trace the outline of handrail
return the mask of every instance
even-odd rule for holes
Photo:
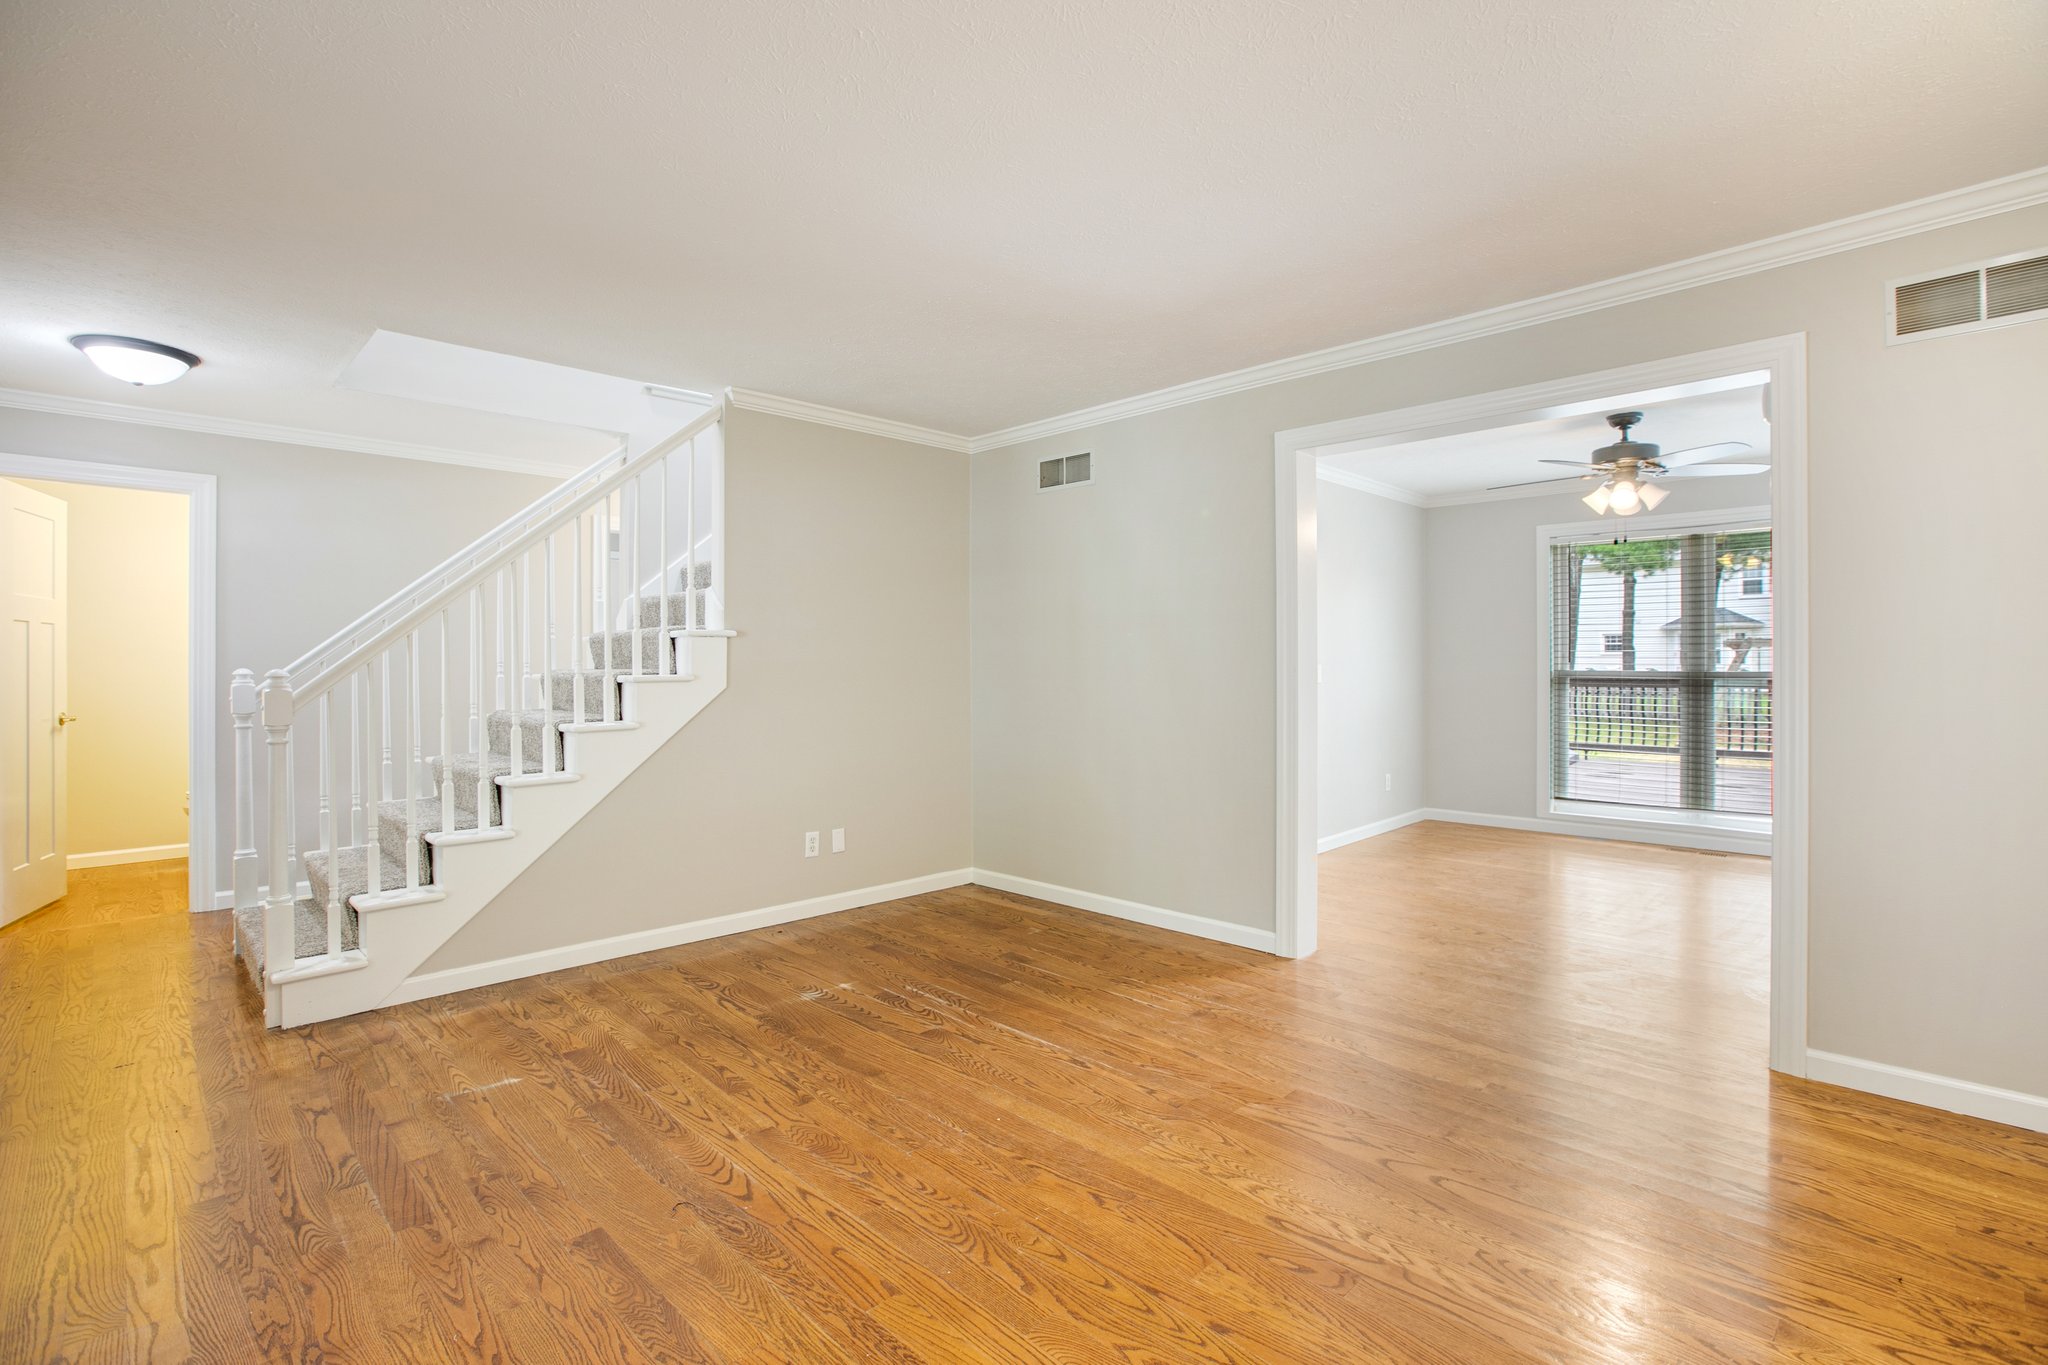
[[[518,537],[444,584],[394,620],[386,621],[374,634],[357,643],[337,662],[328,663],[303,682],[294,677],[289,680],[295,703],[301,705],[327,691],[377,653],[391,646],[463,593],[540,544],[561,527],[567,526],[596,500],[627,484],[644,470],[725,418],[725,405],[721,402],[639,455],[628,460],[599,483],[583,490],[570,508],[553,512],[548,519],[528,528]],[[587,474],[616,458],[614,454]]]
[[[551,505],[574,493],[583,482],[626,457],[628,447],[622,444],[546,493],[433,568],[294,660],[284,671],[294,677],[319,662],[381,616],[432,585],[434,581],[456,571],[496,541],[533,518],[551,511]]]

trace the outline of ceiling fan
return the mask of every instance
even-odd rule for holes
[[[1633,515],[1645,509],[1654,509],[1669,493],[1657,484],[1666,479],[1749,475],[1768,472],[1768,464],[1714,460],[1718,454],[1751,449],[1749,443],[1738,441],[1713,443],[1664,454],[1656,444],[1632,441],[1629,430],[1645,419],[1641,410],[1612,413],[1605,420],[1622,434],[1617,442],[1594,450],[1588,462],[1548,459],[1539,462],[1584,471],[1574,479],[1551,479],[1499,486],[1494,490],[1550,483],[1599,479],[1603,481],[1582,500],[1598,514]]]

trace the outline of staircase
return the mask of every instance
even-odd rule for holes
[[[235,673],[229,699],[235,727],[235,947],[276,1028],[368,1011],[389,1002],[421,965],[724,689],[730,634],[723,622],[723,408],[713,407],[664,437],[635,440],[537,501],[284,670]]]

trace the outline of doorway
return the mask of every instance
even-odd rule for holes
[[[1320,771],[1319,718],[1325,711],[1318,575],[1321,547],[1317,457],[1401,449],[1428,458],[1428,447],[1507,429],[1601,421],[1609,409],[1745,388],[1756,390],[1770,433],[1769,511],[1770,701],[1769,821],[1742,828],[1742,813],[1708,812],[1697,779],[1719,773],[1728,800],[1756,785],[1754,755],[1715,758],[1713,726],[1618,732],[1605,714],[1583,725],[1568,704],[1582,692],[1613,703],[1617,679],[1579,679],[1590,667],[1577,652],[1558,662],[1551,620],[1560,596],[1553,568],[1585,559],[1570,547],[1628,525],[1611,516],[1599,523],[1566,498],[1574,524],[1553,513],[1543,526],[1485,526],[1473,541],[1491,556],[1461,558],[1458,573],[1479,578],[1466,598],[1501,617],[1468,633],[1487,642],[1486,658],[1435,659],[1445,628],[1446,603],[1433,594],[1426,610],[1432,655],[1428,705],[1493,725],[1488,744],[1460,742],[1459,760],[1487,760],[1530,811],[1465,823],[1770,854],[1770,1056],[1772,1068],[1798,1075],[1805,1071],[1805,747],[1804,340],[1796,336],[1276,434],[1277,677],[1276,927],[1281,952],[1305,957],[1317,944],[1317,867],[1320,801],[1331,784]],[[1669,693],[1718,685],[1690,663],[1725,657],[1711,634],[1690,651],[1674,633],[1669,654],[1690,661],[1679,677],[1625,679],[1644,696],[1620,698],[1655,709]],[[1653,809],[1651,784],[1610,783],[1594,795],[1622,793],[1641,809],[1600,809],[1579,777],[1662,773],[1664,767],[1692,776],[1668,810]],[[1414,481],[1376,481],[1351,462],[1350,483],[1372,494],[1413,493]],[[1443,686],[1482,674],[1500,695],[1482,705]],[[1671,590],[1714,583],[1713,564],[1703,560],[1698,574],[1670,569]],[[1513,492],[1482,489],[1461,500],[1505,509]],[[1383,768],[1364,775],[1375,796],[1398,781]],[[1470,811],[1435,811],[1428,800],[1411,818],[1459,819]],[[1498,637],[1518,633],[1532,648],[1497,648]],[[1565,722],[1556,724],[1559,677],[1568,695]],[[1429,568],[1441,570],[1442,544],[1432,538]],[[1431,786],[1444,756],[1431,747]],[[1747,665],[1766,657],[1754,648],[1741,656]],[[1442,494],[1409,502],[1445,506]],[[1759,680],[1743,679],[1752,704]],[[1374,823],[1399,827],[1399,813]],[[1343,832],[1369,838],[1375,827]]]
[[[0,921],[15,922],[63,895],[74,874],[100,876],[94,869],[183,860],[183,900],[192,911],[214,909],[214,537],[216,497],[214,476],[0,453],[9,547],[3,564],[10,622],[0,703],[8,712],[9,742],[0,755],[8,792],[4,807],[5,896]]]

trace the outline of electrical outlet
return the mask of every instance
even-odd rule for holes
[[[818,856],[820,851],[820,836],[817,831],[806,832],[804,843],[804,856],[809,858]]]
[[[1385,790],[1391,793],[1392,787],[1392,774],[1388,772],[1385,776]]]
[[[831,851],[836,854],[844,852],[846,844],[844,828],[836,828],[831,831]]]

